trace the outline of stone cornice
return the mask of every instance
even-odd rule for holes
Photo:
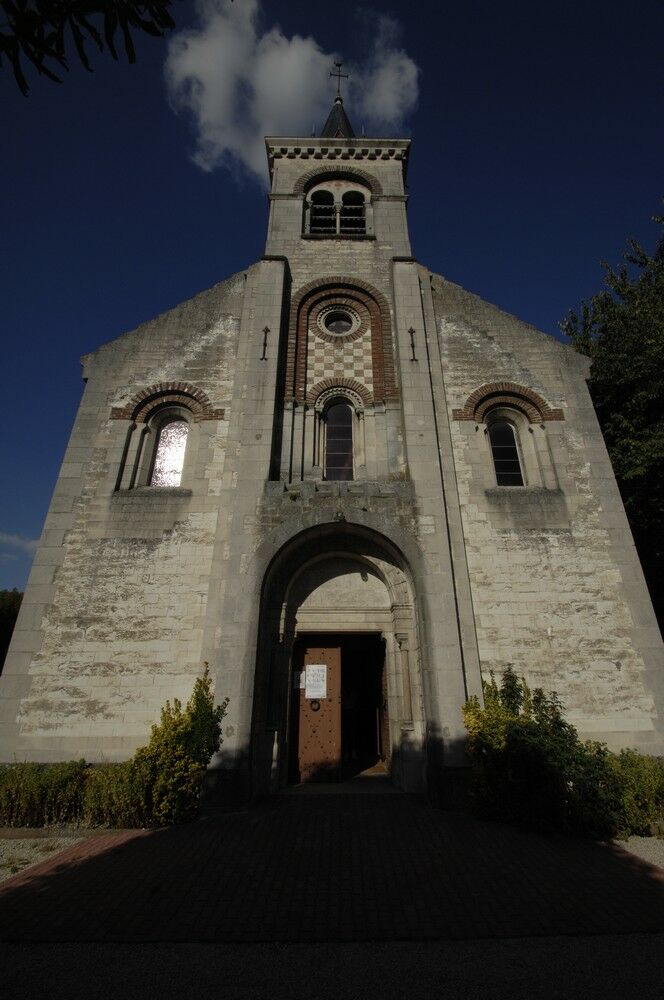
[[[329,163],[387,160],[401,162],[405,177],[410,146],[410,139],[368,139],[364,137],[357,139],[337,138],[324,138],[266,137],[265,141],[271,178],[275,161],[281,158],[323,161]]]

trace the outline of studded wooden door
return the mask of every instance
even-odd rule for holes
[[[298,758],[300,777],[301,782],[338,780],[340,775],[341,755],[341,647],[311,647],[304,650],[303,673],[300,688]]]

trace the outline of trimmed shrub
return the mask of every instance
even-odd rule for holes
[[[76,762],[66,762],[50,765],[22,763],[0,766],[0,824],[13,827],[75,824],[79,821],[86,779],[86,764],[83,760]]]

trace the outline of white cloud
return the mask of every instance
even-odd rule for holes
[[[375,18],[375,41],[366,65],[358,67],[354,75],[355,83],[353,93],[358,95],[361,113],[375,125],[397,130],[417,103],[419,69],[415,63],[398,45],[400,30],[396,21],[391,17],[385,15]]]
[[[38,545],[38,540],[34,540],[18,534],[0,532],[0,545],[16,548],[29,553],[34,553]]]
[[[333,92],[329,74],[336,53],[325,52],[314,38],[297,35],[288,38],[278,25],[264,32],[260,25],[262,11],[259,0],[199,0],[197,7],[201,26],[177,33],[170,42],[165,72],[170,101],[176,110],[191,113],[196,129],[195,163],[208,172],[218,167],[247,172],[255,178],[265,181],[264,135],[309,135],[313,126],[319,131],[330,109]],[[357,129],[363,121],[369,133],[383,126],[396,133],[417,103],[419,70],[413,60],[398,46],[398,25],[391,17],[372,15],[372,45],[363,64],[348,67],[352,78],[350,116]]]

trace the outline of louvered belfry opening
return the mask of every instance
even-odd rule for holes
[[[310,220],[310,231],[312,234],[325,235],[334,235],[336,231],[336,217],[333,193],[324,190],[314,192],[311,197]]]
[[[365,199],[361,192],[357,191],[348,191],[342,195],[342,203],[340,211],[340,230],[341,234],[363,234],[366,232]]]

